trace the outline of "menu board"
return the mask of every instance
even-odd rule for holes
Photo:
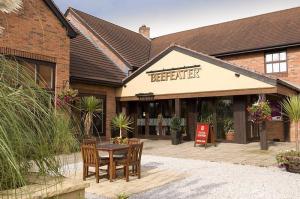
[[[195,140],[195,144],[207,144],[209,134],[209,130],[210,128],[209,124],[199,123],[197,125]]]

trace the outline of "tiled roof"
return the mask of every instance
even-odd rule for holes
[[[138,67],[142,65],[148,61],[150,50],[150,40],[149,40],[140,34],[103,20],[88,14],[72,8],[69,8],[73,11],[90,27],[99,35],[123,58],[131,65],[129,66],[134,66]]]
[[[121,84],[124,77],[125,79],[125,74],[108,58],[98,49],[85,37],[81,33],[77,37],[71,40],[71,45],[70,50],[71,48],[70,65],[70,73],[71,79],[83,79],[101,83]]]
[[[281,46],[295,44],[300,44],[300,7],[289,9],[275,12],[256,16],[208,26],[162,36],[153,39],[151,43],[151,49],[150,58],[153,57],[170,45],[172,42],[200,52],[211,55],[228,54],[235,52],[239,52],[258,49],[271,48],[277,46]]]

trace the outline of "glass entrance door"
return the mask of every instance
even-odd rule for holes
[[[228,132],[225,132],[225,122],[229,120],[233,122],[233,98],[231,97],[226,97],[221,98],[218,98],[216,101],[216,115],[217,131],[216,133],[217,139],[222,140],[226,139],[225,138],[225,134]]]
[[[170,123],[171,119],[174,114],[174,100],[160,100],[162,101],[140,102],[138,104],[138,112],[137,117],[138,115],[137,122],[138,133],[140,136],[151,137],[166,137],[171,135],[170,127]]]

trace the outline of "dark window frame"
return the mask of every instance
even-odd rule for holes
[[[49,62],[37,60],[27,58],[19,57],[11,57],[11,59],[16,61],[18,62],[27,62],[27,63],[35,65],[35,69],[34,67],[35,73],[35,81],[37,85],[39,84],[38,79],[39,81],[38,75],[39,77],[39,71],[38,67],[41,65],[50,66],[52,69],[53,67],[53,72],[52,77],[53,81],[51,86],[53,87],[51,88],[43,88],[46,90],[50,92],[55,92],[56,84],[56,63]],[[21,63],[19,64],[23,65]]]
[[[289,69],[288,62],[288,53],[287,49],[282,49],[280,50],[266,51],[264,54],[264,66],[265,74],[280,74],[278,75],[282,74],[284,75],[288,74],[288,67]],[[286,63],[286,71],[281,72],[280,69],[280,63]],[[274,70],[273,69],[273,64],[275,64],[278,63],[279,65],[279,72],[273,72]],[[268,73],[267,70],[267,64],[272,64],[272,71],[271,73]],[[284,51],[286,55],[286,59],[284,60],[280,60],[280,53],[283,53]],[[277,54],[278,52],[279,56],[279,60],[277,61],[273,61],[273,54]],[[272,61],[267,62],[267,56],[268,54],[272,54]]]

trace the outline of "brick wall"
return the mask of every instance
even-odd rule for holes
[[[284,125],[282,121],[269,121],[271,122],[266,122],[266,128],[268,139],[269,140],[276,140],[285,141],[284,132]]]
[[[222,59],[233,63],[237,65],[256,70],[257,71],[263,73],[265,73],[264,57],[264,52],[258,52],[254,53],[250,53],[241,55],[236,55],[224,57]],[[286,74],[278,74],[277,77],[287,80],[300,85],[300,47],[294,47],[292,48],[288,48],[287,50],[288,62],[288,73]]]
[[[292,124],[291,122],[290,129],[289,141],[294,142],[296,141],[296,125],[297,127],[296,123],[293,122]],[[300,123],[298,124],[299,128],[298,137],[300,137]]]
[[[33,57],[43,57],[45,56],[55,61],[56,65],[56,80],[55,85],[58,92],[64,85],[68,83],[69,79],[70,40],[67,34],[67,32],[58,19],[42,0],[24,0],[23,7],[17,14],[9,14],[0,13],[0,25],[4,27],[5,29],[2,35],[0,35],[0,48],[3,47],[20,51],[25,51],[25,52],[33,55]]]
[[[108,87],[104,86],[88,84],[78,83],[72,83],[71,86],[73,89],[77,89],[81,94],[94,95],[102,95],[106,96],[106,111],[105,115],[106,119],[106,137],[108,140],[111,136],[111,122],[112,118],[116,115],[116,103],[115,88]]]

